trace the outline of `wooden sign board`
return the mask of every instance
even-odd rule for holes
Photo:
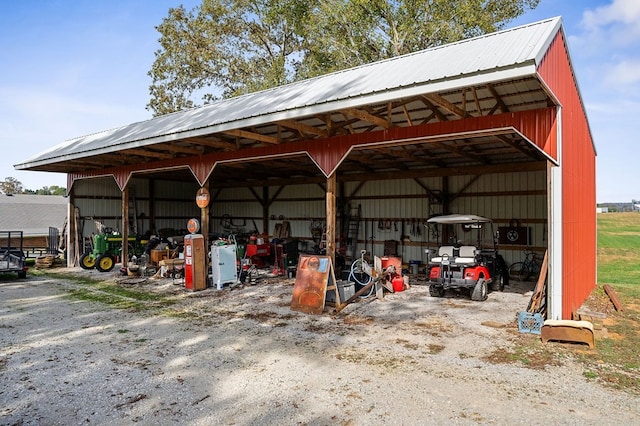
[[[335,276],[330,256],[310,255],[300,255],[296,273],[296,280],[294,286],[291,304],[291,309],[294,310],[317,315],[321,314],[324,309],[327,287],[331,288],[335,290],[336,286]]]

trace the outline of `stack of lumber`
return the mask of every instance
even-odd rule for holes
[[[59,259],[59,256],[53,255],[46,255],[37,257],[35,263],[35,267],[39,269],[51,268],[53,267],[60,266],[62,263],[61,259]]]

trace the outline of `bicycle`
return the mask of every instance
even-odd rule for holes
[[[525,257],[523,261],[516,262],[510,265],[508,269],[509,278],[512,279],[522,281],[526,281],[533,277],[536,278],[540,272],[543,258],[540,254],[536,253],[529,249],[524,249]]]

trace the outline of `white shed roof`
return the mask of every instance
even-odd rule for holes
[[[534,75],[536,68],[562,24],[560,18],[556,17],[538,22],[354,68],[291,84],[216,102],[205,106],[158,117],[145,121],[69,140],[16,165],[19,170],[45,166],[49,164],[180,139],[300,117],[422,94],[438,92],[485,82],[496,81]]]

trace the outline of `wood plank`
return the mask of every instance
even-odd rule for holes
[[[352,108],[348,108],[343,110],[344,113],[352,117],[355,117],[368,122],[372,123],[376,126],[381,127],[387,129],[394,126],[393,124],[385,119],[381,118],[361,109]]]
[[[254,140],[271,144],[278,144],[281,142],[277,138],[262,134],[239,129],[234,129],[230,130],[225,130],[223,133],[238,137],[243,138]]]
[[[547,278],[548,260],[548,250],[546,250],[544,256],[543,261],[537,283],[529,305],[527,311],[530,313],[534,313],[539,310],[544,292],[544,286]]]
[[[623,311],[623,306],[619,299],[618,295],[617,294],[614,290],[609,284],[604,284],[603,288],[605,292],[609,297],[613,304],[616,310],[616,311],[621,312]]]

